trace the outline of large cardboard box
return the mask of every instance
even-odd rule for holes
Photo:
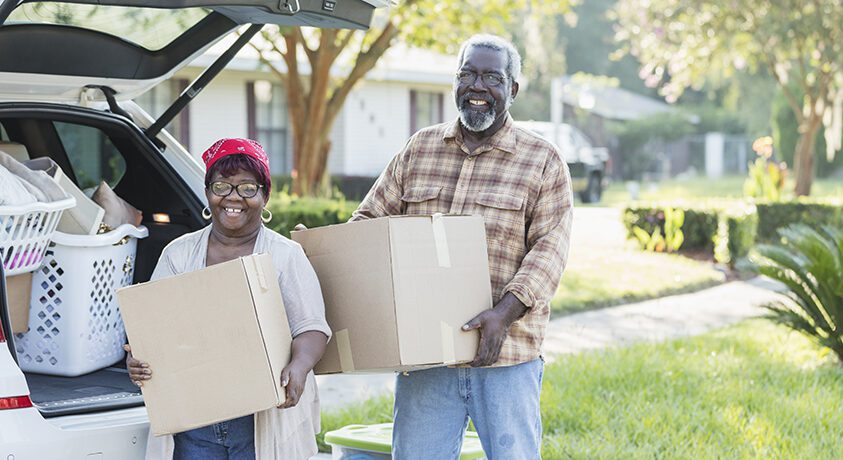
[[[22,333],[27,332],[30,306],[31,288],[33,275],[30,273],[24,273],[6,278],[7,299],[9,308],[12,332],[17,333]]]
[[[397,216],[336,225],[292,233],[292,238],[302,245],[319,279],[326,305],[326,316],[334,335],[323,358],[315,368],[316,373],[400,371],[434,366],[469,362],[475,357],[479,342],[478,331],[462,332],[461,326],[481,312],[491,307],[492,301],[484,223],[480,216],[436,216]]]
[[[270,255],[260,254],[241,258],[197,271],[117,290],[118,301],[134,356],[149,363],[154,376],[141,387],[154,435],[175,433],[258,412],[282,404],[286,397],[285,390],[280,385],[280,372],[289,363],[292,338]]]

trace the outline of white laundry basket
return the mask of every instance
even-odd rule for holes
[[[116,300],[115,290],[132,283],[138,239],[148,236],[148,229],[125,224],[110,232],[99,235],[73,235],[56,232],[41,268],[34,273],[33,278],[28,333],[16,334],[15,343],[20,368],[26,371],[65,376],[76,376],[94,371],[115,363],[124,357],[125,331]]]
[[[77,201],[70,197],[62,200],[46,203],[36,203],[14,206],[0,206],[0,255],[5,271],[6,277],[34,271],[41,265],[47,247],[55,231],[64,210],[73,207]]]

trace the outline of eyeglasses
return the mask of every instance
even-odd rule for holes
[[[239,184],[235,187],[233,184],[221,181],[215,181],[210,184],[209,187],[212,193],[220,197],[227,197],[236,189],[238,195],[243,198],[253,198],[263,186],[258,184],[248,182]]]
[[[478,74],[472,71],[465,70],[457,73],[457,78],[460,83],[465,84],[474,84],[478,76],[480,77],[482,82],[487,86],[491,86],[495,87],[500,85],[507,79],[505,76],[495,73],[490,73]]]

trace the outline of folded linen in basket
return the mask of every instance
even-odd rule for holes
[[[57,184],[43,171],[33,171],[15,159],[4,151],[0,150],[0,165],[12,174],[20,178],[26,191],[35,197],[36,201],[45,202],[52,202],[68,198],[63,189]],[[3,192],[3,198],[7,194]],[[5,204],[12,205],[12,203],[3,203]],[[19,204],[28,204],[26,203],[16,203]]]
[[[4,205],[15,206],[33,203],[38,201],[37,197],[29,191],[35,187],[8,171],[5,167],[0,166],[0,189],[3,193],[0,193],[0,205]]]

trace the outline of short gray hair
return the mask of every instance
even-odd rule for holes
[[[470,48],[477,47],[487,48],[497,51],[502,51],[506,54],[507,62],[506,72],[508,77],[514,82],[520,77],[521,69],[521,56],[513,44],[501,37],[489,34],[478,34],[471,37],[462,44],[459,53],[459,68],[463,64],[466,51]]]

